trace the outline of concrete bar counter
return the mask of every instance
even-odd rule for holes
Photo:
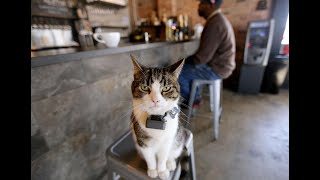
[[[31,114],[31,137],[32,179],[55,179],[64,180],[79,179],[83,180],[98,179],[106,173],[106,165],[105,151],[110,144],[129,128],[130,122],[130,113],[132,109],[131,83],[133,79],[133,69],[130,54],[135,55],[145,66],[166,66],[173,63],[194,53],[199,45],[199,40],[171,43],[165,42],[132,45],[115,48],[106,48],[49,56],[35,57],[31,59],[31,99],[32,103]]]

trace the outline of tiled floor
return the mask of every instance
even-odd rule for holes
[[[223,107],[224,109],[220,126],[220,132],[218,141],[212,142],[213,133],[212,121],[207,100],[203,104],[195,117],[191,119],[191,128],[194,134],[195,156],[197,175],[198,180],[289,180],[289,90],[281,90],[280,94],[274,95],[270,94],[248,95],[242,95],[228,90],[224,90],[223,97]]]

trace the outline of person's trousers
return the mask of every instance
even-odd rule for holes
[[[208,65],[204,64],[196,64],[198,65],[190,64],[185,64],[180,74],[179,78],[180,90],[180,94],[183,98],[184,101],[187,102],[189,101],[190,92],[191,90],[192,82],[194,79],[207,80],[212,80],[221,79],[221,77],[215,73],[213,71]],[[197,100],[200,98],[199,89],[197,89],[196,92],[195,100]]]

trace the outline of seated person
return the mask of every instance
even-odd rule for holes
[[[232,73],[236,66],[235,61],[235,41],[234,32],[232,27],[230,23],[220,10],[220,6],[223,0],[200,0],[198,11],[199,15],[207,20],[203,30],[201,36],[199,49],[197,50],[195,54],[186,58],[184,66],[179,78],[179,82],[181,90],[181,96],[183,97],[185,105],[188,105],[189,98],[192,84],[192,80],[196,79],[207,80],[224,79],[229,77]],[[195,98],[195,104],[200,103],[200,99],[199,90],[197,90]]]

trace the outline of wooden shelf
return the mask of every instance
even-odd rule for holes
[[[119,29],[119,28],[123,29],[127,29],[130,27],[128,26],[112,26],[97,24],[91,24],[91,27],[94,28],[98,27],[105,28],[112,28]]]
[[[52,6],[44,4],[35,4],[35,3],[31,5],[31,15],[34,16],[51,17],[55,18],[70,19],[77,19],[77,16],[73,8],[64,7]]]
[[[110,4],[124,7],[127,6],[127,0],[93,0],[89,1],[87,0],[87,3],[91,3],[100,2]]]
[[[67,48],[73,48],[80,47],[80,45],[67,45],[69,46],[65,45],[67,46],[54,46],[50,47],[36,48],[30,50],[33,52],[48,50],[60,49]]]

